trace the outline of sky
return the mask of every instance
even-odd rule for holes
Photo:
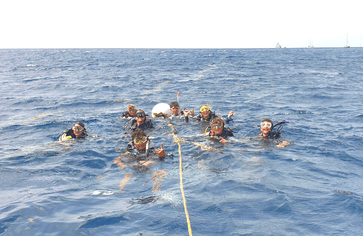
[[[103,0],[97,1],[71,0],[25,0],[6,0],[0,2],[0,48],[274,48],[278,42],[282,47],[293,48],[303,48],[311,45],[315,47],[344,47],[348,37],[348,44],[352,47],[363,47],[363,16],[360,4],[358,0],[333,1],[319,0],[294,1],[280,0],[261,1],[257,0],[222,0],[218,1],[192,0]]]

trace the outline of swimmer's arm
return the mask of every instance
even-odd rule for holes
[[[63,141],[68,140],[73,138],[71,136],[67,136],[67,133],[66,132],[62,134],[62,136],[57,140],[59,141]]]
[[[67,133],[66,132],[58,139],[58,143],[65,146],[70,146],[75,143],[75,141],[74,139],[73,141],[71,136],[67,136]]]
[[[201,116],[199,115],[195,116],[193,112],[193,111],[194,110],[188,111],[190,116],[186,117],[185,118],[189,120],[185,122],[191,122],[189,121],[196,122],[200,122],[201,120]]]
[[[185,122],[188,123],[189,121],[189,114],[191,114],[191,111],[185,110],[184,110],[182,114],[183,114],[185,118]]]
[[[59,140],[58,143],[65,146],[70,146],[74,144],[75,144],[76,140],[68,140],[70,141],[66,140]]]
[[[116,163],[118,167],[123,168],[127,166],[121,162],[121,158],[123,158],[123,156],[120,156],[116,158],[113,162],[115,165]]]
[[[287,146],[290,146],[291,144],[292,143],[287,141],[283,141],[281,142],[276,146],[279,148],[283,148]]]
[[[228,140],[222,137],[221,138],[220,143],[224,144],[230,141],[228,141]]]
[[[154,163],[154,162],[150,160],[145,160],[147,161],[139,161],[139,165],[140,164],[144,166],[153,165]],[[135,165],[137,165],[136,163]]]
[[[119,156],[114,160],[113,161],[114,164],[118,164],[116,165],[121,168],[128,167],[130,167],[126,164],[122,163],[121,159],[122,160],[126,158],[125,157],[129,156],[130,152],[131,153],[130,151],[126,151],[125,153]]]
[[[226,119],[224,120],[227,125],[230,121],[233,121],[232,116],[234,115],[234,111],[230,111]]]

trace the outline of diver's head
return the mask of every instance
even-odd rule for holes
[[[217,117],[215,118],[214,118],[211,122],[209,126],[210,128],[210,132],[215,134],[216,135],[221,134],[223,131],[224,127],[224,123],[223,119],[222,119],[218,117]]]
[[[148,138],[145,132],[141,130],[139,131],[137,131],[133,132],[132,137],[133,143],[136,148],[140,150],[145,150],[147,144]]]
[[[135,116],[135,115],[137,111],[137,110],[133,104],[129,104],[127,107],[127,111],[131,116]]]
[[[261,132],[262,130],[262,135],[265,137],[267,137],[269,133],[272,129],[273,125],[273,122],[269,119],[265,119],[261,122],[260,127]]]
[[[175,101],[170,104],[170,109],[173,115],[179,115],[180,109],[180,107],[177,101]]]
[[[144,123],[146,119],[146,115],[144,111],[142,110],[138,110],[136,113],[135,120],[137,121],[138,125],[142,124]]]
[[[200,109],[200,113],[204,119],[207,119],[209,117],[210,113],[210,107],[207,105],[205,104],[201,106]]]
[[[80,137],[84,136],[83,135],[86,131],[84,123],[80,122],[76,122],[73,126],[72,128],[73,132],[76,135],[74,136]]]

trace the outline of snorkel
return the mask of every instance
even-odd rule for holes
[[[283,127],[283,124],[288,123],[289,123],[291,122],[287,120],[285,121],[279,122],[276,124],[272,126],[271,131],[276,127],[279,126],[277,130],[278,133]]]
[[[148,157],[150,152],[150,145],[151,139],[150,141],[149,137],[147,137],[146,152],[146,157]]]

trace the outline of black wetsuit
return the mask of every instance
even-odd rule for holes
[[[146,149],[141,150],[139,149],[133,148],[131,144],[128,144],[127,151],[131,155],[133,160],[142,161],[149,160],[153,158],[151,157],[155,157],[154,150],[155,152],[155,148],[153,147],[152,146],[149,150],[149,154],[147,154]]]
[[[217,135],[214,135],[212,136],[210,131],[209,134],[210,137],[217,137],[226,139],[228,137],[232,137],[234,136],[233,133],[232,129],[225,127],[224,126],[222,133]]]
[[[208,119],[207,117],[205,120],[201,114],[199,114],[194,118],[199,122],[205,121],[209,123],[210,122],[215,118],[218,117],[215,113],[210,111]],[[227,124],[231,121],[232,121],[232,118],[225,118],[227,119],[223,119],[226,125]]]
[[[154,128],[153,121],[148,119],[147,118],[143,124],[139,126],[138,127],[137,122],[134,118],[131,122],[131,123],[128,129],[133,130],[131,131],[145,130]]]
[[[77,137],[74,133],[72,129],[67,129],[69,130],[65,131],[59,139],[59,141],[71,139],[84,139],[87,135],[87,133],[84,133],[81,137]]]
[[[173,114],[168,118],[173,119],[175,117],[176,118],[185,119],[185,122],[189,122],[189,117],[184,115],[184,111],[182,111],[181,110],[180,115],[175,115]]]
[[[122,113],[121,117],[123,118],[136,117],[136,112],[135,115],[130,115],[128,111],[126,111]]]
[[[275,132],[271,131],[270,131],[268,135],[266,136],[268,137],[263,137],[263,136],[261,133],[260,136],[264,138],[261,141],[263,145],[268,145],[270,143],[274,143],[272,144],[279,145],[283,143],[281,142],[283,141],[279,140],[280,136],[280,132],[276,131]]]
[[[276,132],[270,131],[267,136],[268,137],[264,137],[264,138],[271,139],[276,139],[280,138],[280,132]],[[260,136],[263,136],[261,133]]]
[[[133,147],[131,143],[129,143],[127,147],[127,152],[125,153],[129,153],[129,158],[130,159],[125,162],[131,164],[133,169],[138,172],[143,172],[150,169],[150,166],[145,166],[140,164],[139,162],[142,161],[155,160],[162,161],[166,158],[165,157],[161,157],[157,154],[155,154],[156,148],[152,147],[150,148],[148,152],[144,149],[142,150],[134,148]],[[172,154],[168,154],[165,156],[173,156]]]
[[[147,154],[146,149],[141,150],[134,147],[131,141],[127,146],[127,150],[126,153],[131,153],[132,156],[134,160],[140,161],[149,160],[153,158],[155,159],[156,156],[160,158],[158,159],[161,160],[165,158],[161,158],[153,152],[157,149],[154,147],[150,147],[149,150],[149,154]],[[171,157],[174,155],[171,153],[169,153],[165,155]]]
[[[206,118],[203,118],[202,114],[198,114],[195,118],[198,122],[207,121],[205,122],[210,122],[215,118],[218,116],[214,114],[216,113],[210,111],[208,118],[204,119]]]

